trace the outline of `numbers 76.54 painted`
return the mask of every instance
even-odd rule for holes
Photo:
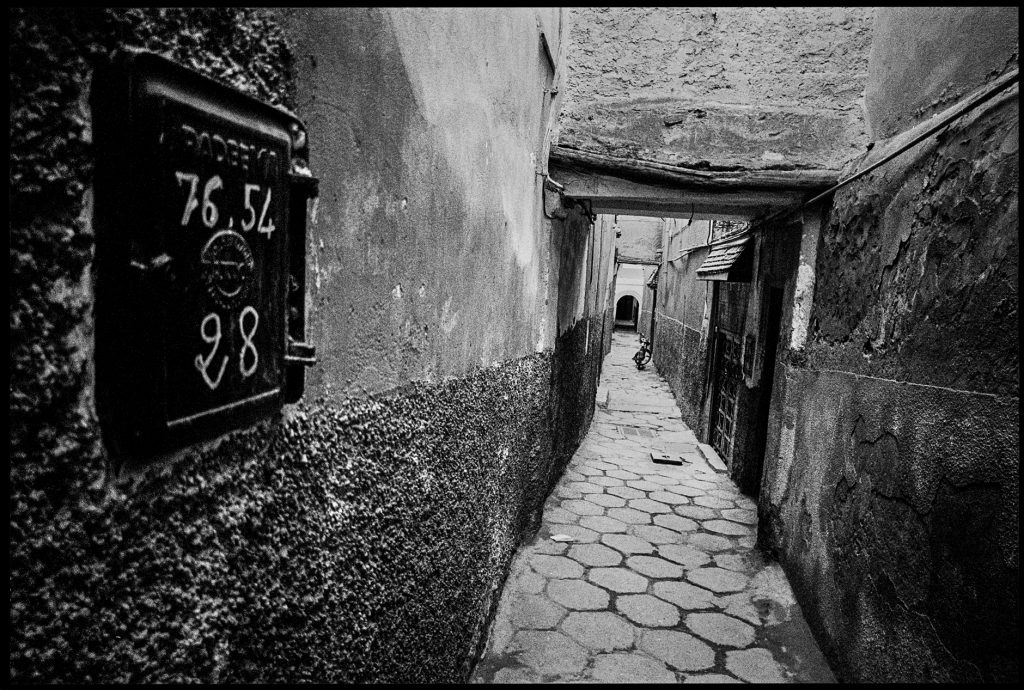
[[[188,226],[196,209],[201,207],[200,218],[207,228],[214,228],[220,218],[220,212],[213,198],[214,194],[224,189],[223,181],[219,175],[214,175],[205,182],[201,202],[198,196],[200,177],[196,174],[176,170],[175,174],[179,187],[188,184],[188,192],[180,222],[182,226]],[[259,185],[246,183],[243,190],[243,207],[245,216],[241,220],[242,231],[250,231],[255,227],[259,233],[264,234],[269,238],[276,229],[269,211],[272,197],[272,187],[267,187],[261,203],[259,198],[263,188]],[[232,218],[227,227],[233,225]],[[257,207],[261,208],[257,214]]]

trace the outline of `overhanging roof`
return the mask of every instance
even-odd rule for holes
[[[748,250],[752,237],[748,232],[737,237],[711,245],[711,250],[704,262],[696,271],[698,279],[747,282],[751,279],[752,259],[752,253]]]

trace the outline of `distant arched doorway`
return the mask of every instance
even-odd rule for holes
[[[615,315],[615,327],[633,330],[637,328],[639,305],[638,299],[630,295],[625,295],[620,298],[616,304]]]

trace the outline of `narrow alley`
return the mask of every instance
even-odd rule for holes
[[[714,451],[699,442],[683,422],[668,385],[651,365],[639,372],[631,358],[637,347],[635,334],[617,330],[602,375],[598,404],[590,430],[545,506],[542,525],[533,541],[519,550],[504,589],[485,654],[476,668],[473,682],[738,682],[835,682],[807,626],[780,566],[766,561],[755,548],[756,504],[737,490]],[[652,455],[683,460],[681,465],[655,464]]]
[[[811,6],[720,7],[12,7],[9,11],[9,496],[10,684],[621,682],[1019,683],[1019,8]]]

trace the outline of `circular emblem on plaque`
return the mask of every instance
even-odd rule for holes
[[[218,306],[225,309],[237,307],[246,296],[253,281],[255,265],[251,249],[244,238],[233,230],[221,230],[213,235],[201,250],[200,259],[200,269],[201,277],[209,295]]]

